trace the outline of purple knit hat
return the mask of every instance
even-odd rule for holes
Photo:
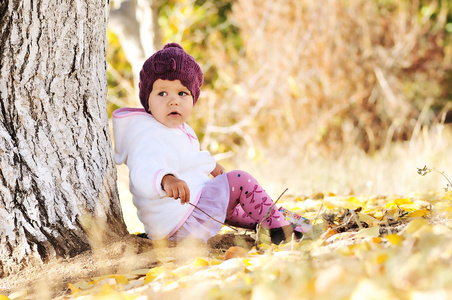
[[[200,67],[192,56],[188,55],[180,45],[176,43],[169,43],[161,50],[155,53],[144,62],[140,75],[139,90],[139,97],[142,105],[147,112],[149,108],[148,99],[153,88],[153,84],[157,79],[168,80],[179,80],[191,93],[193,97],[193,105],[195,105],[200,94],[200,88],[203,83],[203,74]]]

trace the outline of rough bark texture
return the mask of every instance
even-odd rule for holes
[[[126,229],[119,204],[106,107],[107,80],[106,65],[106,30],[109,7],[109,0],[60,1],[50,0],[2,0],[0,4],[0,28],[1,32],[0,55],[0,277],[11,274],[31,264],[44,262],[55,257],[71,257],[105,240],[126,234]]]

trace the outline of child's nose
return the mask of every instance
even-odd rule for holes
[[[179,104],[179,100],[178,97],[174,96],[173,95],[170,99],[169,104],[172,105],[177,105]]]

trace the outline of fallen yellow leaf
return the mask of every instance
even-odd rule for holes
[[[334,209],[338,208],[338,206],[330,202],[326,202],[326,208],[330,210],[334,210]]]
[[[375,227],[366,228],[361,230],[357,233],[356,237],[377,237],[381,234],[379,233],[380,227],[378,226],[373,226]]]
[[[414,203],[410,204],[405,204],[398,206],[405,211],[410,212],[412,212],[420,209],[421,208],[420,205],[416,204],[417,203]]]
[[[411,221],[410,221],[406,227],[403,232],[408,234],[412,234],[419,230],[420,229],[425,226],[429,226],[429,224],[427,220],[422,218],[416,218]]]
[[[348,202],[352,204],[353,204],[354,208],[362,207],[365,208],[368,206],[363,202],[361,201],[357,198],[352,196],[347,199],[347,203]]]
[[[367,223],[370,227],[371,226],[375,225],[379,223],[379,220],[366,214],[357,212],[357,215],[360,221],[363,222]]]
[[[71,291],[70,295],[74,295],[74,294],[79,292],[82,291],[81,289],[70,283],[67,284],[68,287]],[[7,298],[2,298],[0,294],[0,300],[5,300],[10,298],[5,297]]]
[[[88,281],[84,280],[81,280],[77,282],[72,284],[74,286],[79,289],[84,290],[90,288],[90,283]]]
[[[264,250],[264,251],[269,249],[271,246],[270,244],[266,243],[261,243],[259,246],[260,248]]]
[[[126,276],[120,275],[118,275],[112,278],[116,278],[115,279],[118,284],[127,284],[129,281]]]
[[[192,265],[195,266],[208,266],[211,264],[208,261],[202,258],[197,257],[193,263]]]
[[[145,276],[149,270],[150,269],[137,269],[139,270],[135,270],[129,273],[132,276],[130,277],[134,277]]]
[[[211,261],[210,264],[212,266],[218,265],[222,263],[224,261],[221,260],[215,259]]]
[[[411,217],[416,217],[414,218],[428,216],[430,212],[428,211],[430,210],[423,209],[419,209],[421,210],[416,210],[411,213],[410,216]]]
[[[385,238],[393,245],[397,246],[401,244],[403,240],[403,239],[400,235],[396,234],[390,234],[385,236]]]
[[[249,266],[253,264],[251,262],[250,259],[243,258],[245,259],[243,260],[246,266]]]
[[[394,209],[398,207],[404,206],[405,207],[409,207],[409,205],[413,205],[414,203],[408,198],[405,198],[401,199],[396,199],[387,203],[385,207],[388,209]]]
[[[395,198],[394,203],[398,205],[408,204],[412,204],[413,202],[408,198],[404,198],[402,199],[396,199]]]
[[[119,284],[126,284],[129,282],[126,276],[117,274],[110,274],[104,276],[92,278],[94,279],[88,284],[96,284],[101,281],[108,278],[115,279],[116,283]]]
[[[153,281],[157,276],[166,271],[166,269],[167,268],[159,266],[161,267],[155,267],[149,270],[147,274],[146,273],[145,284],[146,284]]]
[[[373,236],[372,241],[377,244],[380,243],[381,243],[382,240],[381,237],[374,237]]]

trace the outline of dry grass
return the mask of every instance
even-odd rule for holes
[[[271,195],[276,198],[285,188],[289,188],[288,194],[299,196],[310,196],[321,192],[326,194],[330,192],[340,195],[354,194],[359,195],[393,195],[408,196],[414,193],[427,193],[431,191],[440,191],[446,186],[447,182],[441,175],[432,173],[423,177],[418,175],[417,170],[425,165],[445,172],[446,176],[452,179],[452,158],[450,154],[450,148],[452,144],[452,128],[444,129],[439,125],[430,131],[425,130],[419,137],[412,141],[394,143],[389,147],[372,155],[367,154],[362,150],[355,148],[350,148],[333,154],[325,155],[315,151],[306,152],[294,142],[292,146],[265,150],[251,156],[244,149],[230,158],[222,162],[229,169],[245,169],[256,177]]]
[[[235,145],[260,148],[290,147],[295,139],[298,147],[330,153],[352,145],[371,153],[386,146],[393,141],[406,140],[422,126],[432,124],[440,114],[433,114],[432,106],[441,105],[447,88],[445,80],[450,69],[452,51],[446,47],[445,17],[447,13],[447,5],[440,8],[437,1],[432,1],[422,15],[419,14],[419,1],[323,1],[235,1],[230,18],[239,29],[243,45],[236,57],[229,57],[231,46],[214,34],[208,36],[201,62],[204,66],[214,66],[218,73],[218,79],[205,88],[192,123],[202,133],[206,127],[203,145],[214,151],[236,150]]]

